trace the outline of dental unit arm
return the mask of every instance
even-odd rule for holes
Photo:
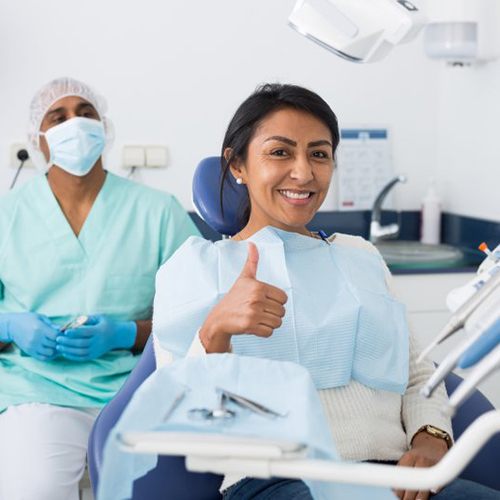
[[[433,348],[458,332],[465,332],[466,339],[445,357],[420,392],[426,397],[430,397],[435,389],[445,378],[452,371],[457,367],[466,368],[474,366],[468,378],[464,380],[451,396],[446,412],[453,415],[457,409],[472,392],[479,383],[500,368],[500,245],[492,252],[488,252],[488,256],[478,270],[478,275],[466,285],[449,293],[447,302],[449,307],[456,310],[451,318],[429,347],[425,349],[419,359],[423,359]]]

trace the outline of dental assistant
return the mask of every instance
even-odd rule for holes
[[[50,82],[38,91],[31,104],[29,136],[30,154],[37,165],[49,170],[0,198],[0,500],[73,500],[78,498],[78,483],[84,471],[88,435],[98,410],[112,398],[134,366],[151,331],[152,306],[156,271],[189,236],[199,234],[189,216],[172,195],[145,187],[107,172],[103,166],[103,153],[112,135],[104,100],[86,84],[70,78],[60,78]],[[89,316],[85,325],[61,333],[61,326],[81,315]]]

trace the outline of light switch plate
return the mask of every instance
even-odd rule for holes
[[[131,145],[123,146],[122,155],[122,168],[129,169],[133,167],[139,168],[145,166],[146,164],[145,148],[142,146]]]
[[[167,166],[168,158],[168,153],[166,147],[162,146],[151,145],[146,147],[146,166],[149,168],[163,168]]]

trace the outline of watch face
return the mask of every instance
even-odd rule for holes
[[[441,439],[445,440],[449,447],[450,445],[451,447],[451,438],[446,431],[444,431],[431,425],[428,425],[424,428],[426,432],[435,437],[441,438]]]
[[[444,431],[440,429],[430,425],[427,426],[427,431],[431,433],[437,435],[435,436],[443,437],[447,436],[447,433]]]

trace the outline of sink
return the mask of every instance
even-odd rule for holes
[[[443,244],[433,245],[421,243],[417,241],[404,241],[402,240],[392,241],[385,240],[376,243],[376,246],[382,255],[387,264],[392,268],[409,269],[424,269],[448,267],[454,267],[464,263],[464,255],[462,251],[452,246]]]

